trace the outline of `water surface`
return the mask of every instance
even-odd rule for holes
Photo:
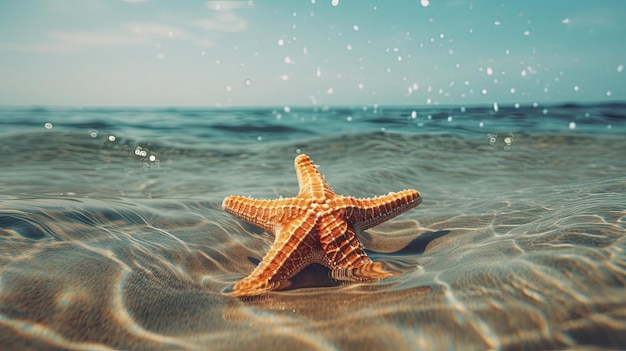
[[[612,104],[484,108],[389,108],[204,110],[200,109],[99,109],[3,108],[0,117],[0,344],[12,349],[241,349],[245,348],[300,349],[546,349],[580,347],[618,348],[626,344],[626,172],[626,105]],[[236,281],[249,274],[271,245],[274,237],[221,211],[221,201],[229,194],[268,198],[298,194],[293,159],[299,152],[310,155],[336,193],[364,198],[413,187],[422,192],[422,205],[360,236],[370,256],[398,274],[366,285],[333,282],[324,268],[313,265],[294,278],[294,288],[251,299],[236,299],[224,294]]]

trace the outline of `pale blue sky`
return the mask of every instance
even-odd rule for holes
[[[626,1],[534,0],[523,1],[467,0],[380,0],[376,1],[348,0],[171,1],[161,0],[18,0],[0,2],[0,105],[131,106],[294,106],[429,105],[454,105],[524,103],[596,102],[626,100]]]

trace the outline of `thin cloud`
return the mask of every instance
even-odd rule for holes
[[[29,43],[25,42],[0,42],[0,51],[15,51],[47,54],[67,54],[87,49],[107,48],[119,46],[142,45],[153,43],[160,40],[174,40],[187,41],[198,47],[209,47],[214,45],[213,38],[206,38],[206,33],[197,29],[212,32],[240,32],[248,29],[248,23],[243,17],[236,13],[236,10],[253,8],[253,1],[207,1],[205,5],[208,11],[208,17],[188,20],[183,27],[157,22],[132,22],[120,25],[117,29],[113,29],[98,31],[65,31],[55,30],[47,33],[48,39],[42,42]],[[124,2],[143,2],[149,0],[120,0]]]
[[[577,13],[570,16],[566,16],[567,21],[562,23],[567,24],[569,28],[578,27],[585,27],[598,30],[604,29],[609,30],[624,30],[623,19],[626,12],[622,10],[609,8],[599,8],[583,13]]]
[[[201,28],[206,30],[217,31],[237,32],[244,31],[247,27],[247,22],[243,18],[232,12],[228,11],[226,12],[220,13],[216,16],[212,18],[198,19],[190,21],[190,24],[195,27]]]
[[[180,40],[189,40],[193,39],[191,34],[187,31],[178,27],[160,23],[152,22],[138,22],[127,25],[130,31],[136,35],[150,39],[159,39],[166,38]]]
[[[77,47],[94,46],[112,46],[134,44],[145,42],[143,38],[139,36],[122,33],[105,33],[83,32],[66,32],[54,31],[49,34],[49,37],[58,42],[73,45]]]
[[[248,26],[246,20],[235,12],[235,10],[245,9],[249,9],[253,7],[253,1],[206,1],[206,7],[211,11],[211,17],[192,20],[189,22],[191,26],[211,31],[240,32],[245,30]]]
[[[235,1],[206,1],[206,5],[210,10],[219,11],[231,11],[239,9],[245,9],[253,7],[253,1],[246,1],[240,0],[242,1],[233,0]]]

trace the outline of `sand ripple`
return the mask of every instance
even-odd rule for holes
[[[555,186],[535,187],[499,197],[474,196],[472,201],[446,210],[433,204],[364,234],[363,241],[374,257],[397,275],[373,284],[341,284],[330,279],[324,268],[312,266],[296,278],[294,289],[272,293],[259,298],[237,299],[224,295],[231,285],[250,271],[272,242],[269,236],[224,214],[214,202],[162,200],[102,201],[62,197],[43,199],[13,198],[3,201],[0,210],[0,338],[4,344],[26,349],[207,349],[271,348],[276,349],[350,349],[533,348],[542,349],[592,345],[610,347],[626,344],[626,225],[623,195],[626,191],[626,178],[620,177]],[[537,203],[527,192],[554,194]]]

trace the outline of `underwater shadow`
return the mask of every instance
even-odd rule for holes
[[[422,254],[430,242],[441,237],[450,233],[450,230],[439,230],[441,231],[426,232],[420,235],[408,243],[405,247],[400,250],[395,252],[394,254],[406,255],[413,254]]]

